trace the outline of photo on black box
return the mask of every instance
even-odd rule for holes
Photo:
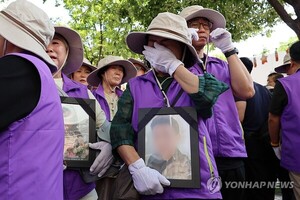
[[[61,101],[62,105],[64,120],[65,133],[64,154],[64,162],[67,167],[90,167],[95,158],[96,154],[95,151],[89,148],[88,144],[96,142],[95,123],[95,100],[84,99],[67,97],[61,97]]]
[[[196,111],[192,108],[186,107],[188,108],[162,108],[158,109],[154,108],[150,109],[141,109],[139,113],[139,132],[138,151],[141,157],[144,159],[147,166],[156,170],[166,177],[171,183],[171,187],[196,188],[200,188],[199,163],[198,132],[197,118]]]

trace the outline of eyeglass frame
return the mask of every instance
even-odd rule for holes
[[[195,28],[200,29],[201,27],[201,26],[206,30],[211,30],[213,26],[213,23],[206,18],[201,17],[199,18],[193,19],[188,21],[188,27]],[[192,22],[193,23],[195,22],[197,23],[197,27],[194,26],[194,27],[191,26]],[[207,21],[207,24],[203,23],[204,22],[199,22],[200,19]]]

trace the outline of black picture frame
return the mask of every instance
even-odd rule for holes
[[[198,123],[197,114],[195,108],[189,107],[165,107],[163,108],[143,108],[139,110],[138,139],[138,153],[144,160],[147,166],[155,169],[165,176],[171,183],[170,187],[179,188],[200,188],[200,169],[199,146]],[[178,127],[179,136],[173,135],[161,127],[159,129],[155,128],[157,124],[162,124],[168,119],[173,128]],[[167,162],[157,151],[168,152],[168,148],[174,150],[176,146],[176,150],[172,157]],[[164,144],[169,147],[163,147]],[[170,135],[170,141],[168,138]],[[179,138],[181,143],[179,143]]]
[[[92,164],[95,159],[96,155],[96,151],[89,148],[88,143],[93,143],[97,141],[95,114],[95,100],[91,99],[87,99],[67,97],[60,97],[63,110],[64,118],[65,133],[64,156],[64,164],[69,168],[89,168]]]

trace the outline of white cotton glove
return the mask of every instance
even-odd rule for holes
[[[278,147],[273,147],[273,150],[276,156],[280,161],[281,159],[281,147],[280,146]]]
[[[197,41],[199,40],[199,38],[198,33],[199,29],[192,28],[188,28],[189,33],[191,37],[191,41],[194,41],[192,40]]]
[[[218,28],[216,29],[210,33],[210,41],[212,41],[214,45],[218,48],[224,53],[230,50],[234,49],[234,46],[232,42],[231,33],[226,30],[222,28]]]
[[[143,159],[141,157],[140,159],[128,166],[128,168],[132,177],[134,184],[134,186],[139,193],[145,195],[154,195],[158,193],[159,194],[163,193],[164,190],[162,185],[166,186],[170,186],[170,181],[169,181],[162,175],[157,171],[146,166]]]
[[[155,70],[165,73],[169,73],[171,77],[173,74],[180,65],[183,65],[183,63],[175,57],[175,55],[167,48],[155,42],[154,47],[144,46],[145,51],[144,49],[143,53],[147,61],[148,60]]]
[[[89,146],[91,149],[100,150],[100,152],[99,154],[94,161],[91,167],[90,168],[90,172],[93,174],[98,174],[98,177],[100,177],[106,172],[113,162],[112,148],[110,143],[103,141],[95,143],[89,143]]]

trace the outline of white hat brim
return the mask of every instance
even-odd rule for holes
[[[186,45],[192,54],[195,58],[198,58],[198,55],[196,51],[192,45],[183,40],[180,36],[173,34],[172,33],[158,30],[154,30],[156,31],[139,32],[135,32],[129,33],[126,39],[127,47],[128,45],[129,49],[136,53],[140,54],[144,54],[142,53],[144,50],[144,45],[146,45],[147,41],[146,39],[147,35],[152,35],[161,37],[177,41],[182,43]]]
[[[69,52],[67,60],[64,66],[63,67],[62,71],[65,75],[69,75],[76,71],[82,66],[83,60],[83,46],[81,38],[79,34],[75,31],[69,28],[60,26],[56,26],[55,29],[55,33],[60,35],[67,41],[69,48]]]
[[[211,30],[212,31],[216,29],[217,28],[225,28],[226,26],[226,21],[223,15],[220,13],[216,11],[211,9],[204,8],[191,14],[184,18],[188,21],[194,18],[202,18],[200,17],[206,18],[211,22],[213,23]]]
[[[130,61],[126,60],[117,60],[100,67],[94,71],[87,77],[87,81],[89,84],[89,85],[97,87],[100,84],[101,80],[99,76],[98,75],[99,71],[103,70],[105,67],[115,65],[121,66],[124,68],[125,72],[125,76],[123,77],[121,82],[120,85],[127,82],[132,78],[136,76],[137,72],[135,67],[134,66]]]
[[[0,28],[0,35],[10,42],[11,43],[18,47],[33,53],[43,60],[47,65],[52,73],[53,73],[58,70],[56,65],[46,52],[46,50],[39,42],[22,29],[16,24],[12,21],[6,18],[4,15],[0,14],[0,23],[2,28]]]

